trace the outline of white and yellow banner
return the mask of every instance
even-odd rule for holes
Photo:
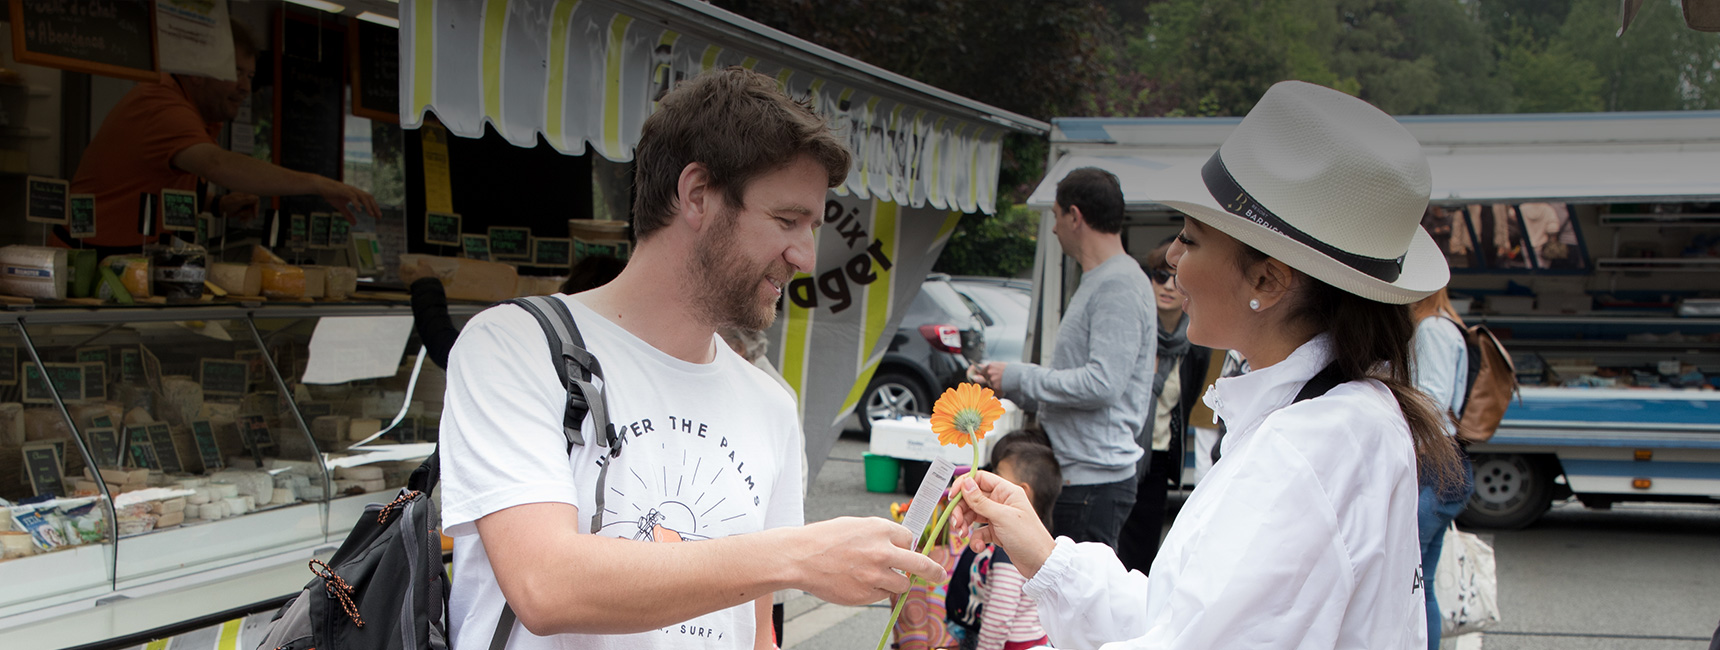
[[[772,48],[706,41],[671,23],[628,15],[626,4],[596,0],[419,0],[400,3],[401,120],[405,128],[418,128],[425,111],[433,111],[450,132],[465,137],[481,137],[486,122],[516,146],[534,147],[539,136],[562,153],[583,154],[588,146],[614,162],[630,160],[644,119],[654,110],[654,101],[675,82],[719,66],[743,66],[772,76],[791,94],[809,100],[848,141],[857,161],[840,193],[864,199],[879,198],[907,207],[993,213],[1004,126],[979,124],[822,77],[771,57]]]
[[[786,289],[781,312],[771,332],[772,360],[799,397],[810,474],[815,475],[840,432],[836,427],[855,407],[883,357],[901,320],[959,220],[960,213],[929,208],[906,208],[888,201],[832,196],[826,202],[825,224],[817,235],[817,260],[813,274],[796,274]]]

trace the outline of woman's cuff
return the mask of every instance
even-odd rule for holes
[[[1065,576],[1069,573],[1073,558],[1077,551],[1075,542],[1067,537],[1059,537],[1056,541],[1056,546],[1032,578],[1024,584],[1022,591],[1039,602],[1046,602],[1058,584],[1065,582]]]

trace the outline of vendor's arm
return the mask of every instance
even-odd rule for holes
[[[1073,408],[1092,409],[1120,399],[1126,392],[1138,360],[1145,329],[1152,327],[1148,310],[1132,301],[1108,298],[1113,295],[1130,295],[1120,291],[1110,292],[1100,285],[1088,305],[1088,360],[1079,366],[1058,370],[1028,363],[992,364],[993,369],[1002,364],[995,383],[1005,396],[1024,395],[1040,402]]]
[[[216,145],[204,142],[187,147],[172,155],[171,163],[175,168],[197,175],[214,183],[237,191],[268,196],[317,195],[335,207],[351,222],[357,221],[351,206],[356,206],[374,217],[380,213],[372,195],[355,187],[319,175],[291,170],[271,163],[225,150]]]
[[[908,578],[891,570],[896,567],[933,580],[943,580],[943,566],[907,549],[914,536],[903,526],[880,518],[841,518],[808,525],[767,528],[761,532],[681,544],[652,543],[581,533],[578,495],[595,486],[577,483],[570,472],[561,424],[566,392],[556,380],[547,345],[530,316],[517,307],[503,307],[482,312],[467,325],[450,355],[442,441],[444,522],[450,536],[478,535],[504,596],[526,628],[537,635],[568,633],[620,634],[647,631],[764,598],[781,589],[802,589],[828,601],[849,605],[869,603],[909,589]],[[779,481],[783,489],[798,493],[799,481]],[[783,505],[798,510],[799,503],[784,499]]]

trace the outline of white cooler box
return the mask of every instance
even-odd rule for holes
[[[905,460],[931,461],[941,456],[959,467],[972,464],[972,450],[965,446],[941,446],[928,419],[909,416],[900,420],[879,420],[872,423],[870,453]],[[982,463],[988,462],[989,447],[988,442],[1002,435],[1019,430],[1022,426],[1023,416],[1020,409],[1009,399],[1000,400],[1006,413],[994,424],[993,430],[978,442]]]

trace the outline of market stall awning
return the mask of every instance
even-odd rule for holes
[[[1720,110],[1668,113],[1614,113],[1535,115],[1424,116],[1399,118],[1422,143],[1433,175],[1432,202],[1446,204],[1556,200],[1569,202],[1720,201]],[[1164,170],[1176,165],[1202,165],[1239,120],[1232,118],[1059,119],[1054,122],[1053,146],[1067,149],[1029,199],[1029,205],[1048,209],[1054,201],[1055,184],[1072,169],[1095,165],[1118,175],[1130,210],[1151,210],[1166,191]]]
[[[654,110],[655,100],[675,82],[715,67],[739,65],[771,75],[792,94],[809,99],[848,139],[857,161],[840,193],[882,198],[906,206],[993,213],[1002,136],[1010,132],[1043,134],[1047,124],[975,102],[844,56],[700,2],[689,0],[435,0],[400,4],[401,119],[406,128],[416,128],[429,111],[457,136],[480,137],[486,123],[515,145],[532,148],[540,137],[562,153],[581,154],[589,147],[612,161],[629,161],[643,121]]]

